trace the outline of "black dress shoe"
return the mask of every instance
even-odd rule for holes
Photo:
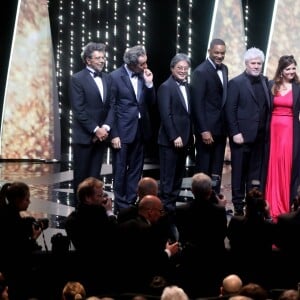
[[[235,216],[244,216],[244,214],[243,210],[235,210],[234,215]]]

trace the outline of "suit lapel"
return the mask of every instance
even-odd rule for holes
[[[103,103],[103,100],[100,92],[96,82],[95,81],[91,75],[89,70],[86,69],[86,72],[87,80],[91,82],[91,84],[97,91],[99,95],[101,103]],[[103,92],[103,96],[105,100],[106,96],[104,92],[104,89],[106,85],[103,80],[102,78]]]
[[[124,83],[128,88],[131,92],[136,100],[138,100],[135,98],[137,98],[133,87],[130,79],[126,71],[125,70],[126,74],[122,75],[121,78]]]
[[[222,69],[223,79],[223,86],[222,103],[222,107],[224,106],[227,98],[227,92],[228,78],[228,74],[227,70],[225,66],[224,65]]]
[[[139,76],[138,80],[138,84],[137,97],[137,101],[140,101],[143,87],[143,79]]]
[[[298,84],[293,83],[292,85],[293,101],[293,111],[297,111],[296,112],[300,109],[297,110],[297,107],[300,103],[298,103],[300,95],[300,85]]]
[[[102,79],[103,89],[103,100],[102,98],[103,104],[106,100],[107,96],[107,81],[105,76],[103,75]]]
[[[270,94],[267,84],[266,80],[264,76],[260,75],[263,88],[266,98],[268,107],[270,110],[271,105],[270,100]]]

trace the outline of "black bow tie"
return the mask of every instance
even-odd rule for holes
[[[97,71],[93,72],[94,79],[96,77],[98,77],[102,78],[102,72],[98,71]]]
[[[216,64],[215,67],[216,67],[216,71],[221,70],[222,70],[222,65],[220,65]]]
[[[176,82],[180,85],[185,86],[185,85],[187,81],[183,80],[176,79]]]
[[[131,74],[131,78],[135,77],[139,77],[140,73],[135,73],[137,72]]]

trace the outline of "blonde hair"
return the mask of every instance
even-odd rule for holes
[[[62,292],[62,299],[65,300],[85,300],[86,298],[86,292],[84,287],[80,282],[74,281],[70,281],[65,284],[65,285]]]
[[[161,296],[161,300],[187,300],[189,299],[187,295],[182,288],[181,288],[177,286],[166,286],[163,291]]]

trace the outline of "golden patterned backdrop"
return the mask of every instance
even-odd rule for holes
[[[58,116],[58,99],[56,90],[53,53],[48,12],[47,2],[39,0],[23,0],[19,2],[9,68],[3,110],[1,140],[1,158],[6,159],[44,159],[48,160],[59,159],[60,151],[60,132]]]

